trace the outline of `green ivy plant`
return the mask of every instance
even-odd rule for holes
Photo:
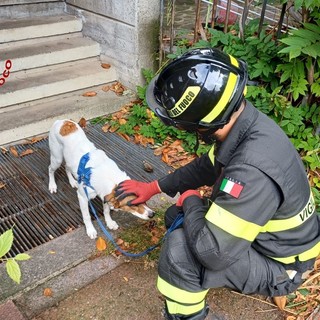
[[[319,155],[320,143],[319,131],[320,127],[320,110],[319,106],[320,98],[320,1],[299,0],[294,3],[296,7],[302,7],[308,14],[300,28],[282,36],[281,39],[276,39],[274,30],[263,29],[261,33],[257,35],[259,21],[255,20],[250,21],[246,27],[244,37],[240,39],[238,27],[233,25],[228,33],[208,28],[208,41],[201,40],[190,47],[194,48],[209,47],[219,48],[225,52],[246,61],[248,65],[249,82],[246,98],[256,107],[278,123],[288,136],[296,148],[306,166],[311,184],[314,191],[317,206],[320,206],[320,159]],[[164,126],[158,118],[149,116],[145,99],[146,86],[137,88],[138,95],[141,100],[140,104],[133,106],[131,113],[126,124],[118,128],[125,133],[133,134],[137,125],[143,135],[154,138],[157,143],[162,143],[167,137],[184,140],[184,148],[192,153],[196,142],[194,135],[169,127]],[[176,44],[176,51],[167,55],[168,60],[175,58],[190,49],[189,42],[180,39]],[[148,84],[154,75],[150,70],[142,70]],[[201,155],[208,150],[209,146],[201,144],[197,154]]]
[[[10,229],[0,235],[0,262],[4,262],[6,265],[6,271],[9,277],[14,281],[19,284],[21,279],[21,271],[19,265],[17,261],[21,261],[30,259],[30,256],[28,254],[24,253],[17,254],[14,258],[4,258],[4,257],[10,250],[12,246],[14,238],[13,231],[14,230]]]

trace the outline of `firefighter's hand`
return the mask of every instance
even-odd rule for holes
[[[121,200],[130,195],[134,195],[138,197],[132,201],[130,201],[130,205],[135,205],[146,202],[148,200],[153,196],[161,192],[161,190],[158,184],[157,180],[147,183],[134,180],[125,180],[118,185],[115,190],[115,194],[118,200]]]
[[[202,198],[199,192],[200,191],[194,190],[188,190],[181,194],[177,201],[176,204],[177,207],[183,207],[183,203],[185,199],[191,196],[199,196],[197,197]]]

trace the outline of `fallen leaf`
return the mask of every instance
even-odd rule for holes
[[[30,142],[32,144],[33,144],[40,141],[44,139],[43,135],[42,137],[33,137]]]
[[[126,141],[130,141],[130,137],[126,134],[122,133],[118,133],[119,136],[123,137]]]
[[[107,132],[108,132],[111,125],[108,123],[104,124],[102,127],[102,131],[106,133]]]
[[[28,149],[26,150],[22,152],[21,152],[20,156],[22,157],[33,153],[34,151],[30,149]]]
[[[107,244],[105,240],[101,237],[98,237],[97,241],[96,239],[96,246],[97,250],[102,251],[106,250],[107,246]]]
[[[111,84],[110,90],[115,92],[118,95],[122,95],[125,90],[125,87],[119,82],[114,83],[112,86]]]
[[[57,253],[53,250],[51,250],[50,249],[49,254],[55,254]]]
[[[160,241],[158,237],[154,236],[151,237],[151,242],[154,244],[156,244]]]
[[[102,89],[104,92],[108,92],[110,90],[110,86],[108,85],[104,86],[103,85]]]
[[[4,188],[5,187],[5,183],[1,182],[0,183],[0,189]]]
[[[85,128],[87,124],[87,123],[86,119],[82,117],[79,121],[79,123],[78,123],[81,128]]]
[[[125,242],[120,238],[119,237],[116,241],[116,244],[119,245],[123,244]]]
[[[286,296],[276,296],[272,298],[274,299],[273,300],[276,305],[277,305],[280,310],[284,310],[287,301]]]
[[[127,120],[122,118],[123,119],[119,119],[119,124],[122,125],[126,124],[127,122]]]
[[[111,66],[111,65],[107,63],[103,63],[102,62],[101,67],[105,69],[109,69]]]
[[[87,92],[83,94],[82,95],[82,96],[87,97],[92,97],[97,95],[97,93],[93,91],[88,91],[90,92]]]
[[[15,157],[19,157],[19,156],[18,152],[14,146],[11,146],[10,149],[11,154]]]
[[[2,147],[1,148],[1,152],[4,154],[8,152],[8,150],[6,148]]]
[[[50,297],[54,294],[53,293],[51,288],[45,288],[43,292],[44,296],[49,297]]]
[[[124,276],[123,279],[127,282],[128,282],[128,278]]]

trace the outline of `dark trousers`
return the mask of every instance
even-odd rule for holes
[[[302,282],[301,273],[297,273],[292,280],[290,279],[284,266],[278,262],[262,255],[252,248],[242,254],[238,261],[221,271],[212,271],[205,268],[195,258],[187,244],[182,226],[170,233],[167,238],[162,247],[159,262],[158,272],[160,277],[175,287],[192,292],[199,292],[211,288],[218,288],[223,287],[247,294],[251,294],[255,293],[267,296],[281,296],[286,295],[296,290]],[[171,206],[167,211],[165,217],[165,223],[168,228],[171,225],[178,212],[176,206]]]

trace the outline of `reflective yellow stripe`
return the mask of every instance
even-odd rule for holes
[[[292,217],[287,219],[275,220],[270,220],[261,230],[261,232],[277,232],[295,228],[301,225],[311,217],[315,210],[315,202],[312,194],[310,191],[310,197],[308,202],[304,208],[299,213]]]
[[[200,292],[190,292],[176,287],[172,285],[164,280],[159,276],[158,275],[157,286],[159,291],[165,296],[175,301],[186,304],[195,304],[199,303],[203,301],[208,291],[209,290],[205,290]]]
[[[213,203],[210,208],[205,218],[213,224],[217,226],[223,230],[236,237],[244,239],[251,242],[254,240],[261,230],[261,226],[245,220],[218,206],[217,204]]]
[[[194,305],[182,305],[172,301],[166,300],[167,307],[170,314],[190,315],[198,312],[202,310],[205,306],[205,302],[204,300],[198,304]]]
[[[170,117],[176,117],[182,114],[192,103],[196,98],[199,93],[201,88],[198,86],[189,86],[185,91],[179,100],[172,109],[168,110],[167,111]]]
[[[269,257],[285,264],[294,263],[298,257],[299,261],[306,261],[317,257],[320,253],[320,242],[315,245],[315,246],[308,250],[298,255],[287,257],[277,258],[279,257]]]
[[[200,120],[206,123],[211,123],[215,118],[219,116],[219,114],[223,111],[230,99],[233,93],[236,86],[237,81],[237,77],[234,73],[230,73],[228,79],[225,89],[220,99],[216,105],[209,114],[202,119]]]
[[[238,63],[237,59],[230,55],[229,54],[231,64],[237,67],[239,67],[239,63]]]
[[[214,152],[214,148],[215,148],[213,145],[212,147],[209,151],[208,154],[209,158],[211,161],[214,166],[214,158],[215,160]]]

